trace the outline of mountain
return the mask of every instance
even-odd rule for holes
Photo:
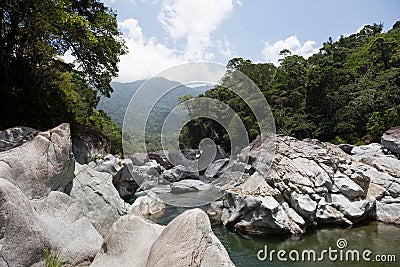
[[[157,93],[157,88],[174,88],[162,97],[155,106],[150,116],[148,123],[152,133],[157,130],[152,128],[159,128],[153,125],[162,125],[163,121],[171,110],[177,105],[177,97],[183,95],[189,94],[193,96],[197,96],[214,87],[212,86],[200,86],[192,88],[184,85],[178,82],[159,77],[156,77],[149,80],[146,85],[146,90],[148,90],[150,95],[152,93]],[[126,110],[133,96],[138,89],[147,80],[138,80],[138,81],[127,83],[114,82],[111,84],[114,90],[110,98],[102,97],[99,102],[97,108],[99,110],[104,110],[116,124],[122,127],[123,122]]]

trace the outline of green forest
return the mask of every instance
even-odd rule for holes
[[[311,138],[338,143],[366,144],[372,142],[379,142],[383,132],[393,126],[400,125],[400,20],[390,30],[384,33],[382,24],[366,25],[357,33],[347,36],[341,36],[337,42],[330,38],[317,53],[307,59],[293,54],[287,48],[281,51],[280,65],[277,67],[270,63],[253,63],[249,60],[238,58],[231,59],[227,65],[228,73],[239,71],[248,76],[259,88],[267,100],[274,116],[277,133],[296,137],[300,139]],[[202,118],[189,120],[181,134],[181,142],[190,147],[196,147],[200,140],[205,137],[213,138],[217,143],[222,144],[225,149],[229,149],[229,137],[225,129],[215,121]],[[246,127],[251,141],[259,134],[258,124],[249,108],[240,97],[227,88],[222,85],[208,91],[199,97],[214,98],[227,104],[238,113]],[[192,105],[193,114],[201,114],[201,106]]]
[[[0,129],[18,126],[27,126],[42,130],[49,129],[63,122],[71,123],[73,135],[82,132],[94,132],[110,139],[114,153],[122,153],[121,130],[104,111],[96,109],[101,96],[110,97],[113,91],[110,83],[118,74],[119,57],[127,52],[116,18],[116,13],[97,0],[44,0],[40,1],[4,0],[0,2],[0,74],[0,94],[1,98],[0,113]],[[335,143],[363,144],[378,141],[383,132],[393,126],[400,125],[400,20],[384,33],[382,24],[367,25],[357,33],[340,37],[336,42],[330,38],[325,42],[319,52],[307,59],[293,54],[287,49],[281,51],[280,66],[275,66],[271,63],[254,63],[244,58],[233,58],[227,63],[228,75],[240,71],[249,77],[260,89],[271,107],[275,120],[277,133],[293,136],[301,139],[308,137]],[[209,137],[229,150],[229,137],[220,124],[207,119],[198,118],[189,121],[181,133],[181,142],[187,147],[197,147],[202,138]],[[259,134],[258,124],[248,106],[230,90],[222,86],[218,86],[197,97],[214,98],[227,104],[238,113],[245,125],[251,141]],[[66,63],[61,57],[68,51],[77,59],[74,63]],[[192,114],[201,114],[201,107],[192,105]],[[238,84],[245,90],[246,84]]]
[[[0,5],[0,94],[1,98],[0,113],[0,129],[18,126],[27,126],[42,130],[46,130],[65,122],[70,122],[73,136],[81,132],[104,135],[110,140],[113,153],[121,153],[121,129],[114,124],[105,112],[96,110],[100,95],[109,96],[113,91],[110,84],[113,78],[117,76],[119,56],[127,52],[117,25],[116,14],[99,1],[89,0],[85,1],[75,0],[42,0],[38,1],[14,0],[1,0]],[[76,59],[76,63],[66,63],[61,58],[68,50]]]

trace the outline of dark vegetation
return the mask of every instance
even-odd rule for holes
[[[116,76],[118,71],[117,65],[120,55],[125,53],[125,48],[118,31],[115,13],[96,0],[1,0],[0,5],[0,94],[1,98],[0,113],[0,129],[22,125],[44,130],[51,128],[63,122],[69,122],[72,127],[72,133],[76,134],[83,129],[90,129],[94,132],[105,136],[111,141],[112,153],[121,153],[121,131],[110,119],[106,113],[95,109],[101,95],[109,96],[112,91],[110,84],[112,78]],[[76,59],[76,64],[69,64],[60,59],[69,50]]]
[[[271,107],[275,120],[277,133],[293,136],[302,139],[307,137],[337,143],[345,143],[362,144],[379,141],[383,132],[393,126],[400,125],[400,20],[386,33],[382,32],[383,25],[367,25],[359,32],[346,37],[342,36],[338,41],[334,42],[331,38],[324,44],[319,53],[313,55],[307,60],[300,56],[291,54],[287,49],[281,51],[282,57],[279,68],[269,63],[256,63],[240,58],[231,59],[228,64],[228,74],[237,71],[244,73],[259,87]],[[181,140],[187,147],[196,147],[203,137],[213,138],[226,149],[229,150],[229,138],[225,130],[217,122],[201,117],[188,122],[181,134]],[[221,85],[200,96],[211,97],[227,104],[238,113],[246,127],[250,140],[254,139],[259,132],[258,124],[246,103],[230,90]],[[193,105],[193,113],[201,113],[201,107]]]

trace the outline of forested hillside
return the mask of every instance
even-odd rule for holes
[[[306,60],[302,56],[294,55],[288,50],[281,51],[280,66],[276,67],[269,63],[256,63],[240,58],[233,58],[228,64],[228,74],[239,70],[250,77],[263,93],[270,105],[274,115],[277,132],[281,134],[293,136],[301,139],[308,137],[336,143],[352,143],[359,144],[378,141],[383,132],[392,126],[400,125],[400,20],[387,32],[383,33],[383,25],[367,25],[359,32],[346,37],[342,36],[338,41],[333,41],[331,37],[323,46],[318,53]],[[181,135],[181,141],[188,146],[195,146],[204,137],[212,137],[227,148],[229,147],[229,138],[224,130],[218,123],[205,119],[196,119],[187,123]],[[248,107],[239,97],[222,85],[206,92],[203,96],[217,99],[227,104],[239,114],[248,131],[250,139],[254,139],[259,132],[258,126],[253,115]],[[193,106],[194,111],[199,107]]]
[[[159,127],[161,127],[164,120],[168,114],[177,104],[177,99],[179,96],[189,94],[195,96],[205,92],[208,89],[213,88],[210,86],[203,86],[192,88],[185,86],[180,83],[159,77],[154,77],[148,81],[147,88],[154,88],[154,91],[157,87],[168,88],[172,89],[168,93],[161,97],[161,95],[159,101],[154,107],[153,111],[150,115],[149,122],[151,128],[150,132],[154,133],[159,131]],[[97,110],[105,110],[110,117],[118,126],[122,127],[125,113],[132,98],[139,87],[147,81],[143,80],[127,83],[112,82],[111,84],[113,91],[110,98],[106,97],[102,97],[97,106]]]
[[[118,29],[115,12],[97,0],[91,1],[67,0],[60,1],[46,0],[1,0],[0,5],[0,94],[1,98],[0,113],[0,129],[17,126],[28,126],[41,130],[52,128],[64,122],[71,123],[73,136],[79,133],[101,134],[111,141],[112,153],[121,153],[121,131],[109,118],[106,113],[95,109],[99,99],[99,95],[109,96],[112,91],[110,84],[111,80],[117,76],[119,56],[126,53],[125,46]],[[67,63],[61,57],[68,51],[77,59],[74,63]]]

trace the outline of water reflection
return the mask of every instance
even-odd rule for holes
[[[237,267],[264,266],[399,266],[400,258],[399,247],[400,249],[400,227],[376,222],[370,222],[357,225],[355,227],[348,229],[333,227],[321,229],[310,229],[307,234],[302,236],[278,235],[270,235],[261,237],[257,237],[245,235],[231,231],[219,226],[213,225],[213,231],[220,240],[227,250],[232,260]],[[330,247],[333,249],[338,249],[336,241],[340,238],[344,238],[347,242],[347,246],[344,250],[357,250],[361,252],[367,249],[371,250],[374,254],[370,256],[373,260],[375,254],[394,254],[398,263],[368,262],[363,261],[357,262],[353,262],[337,261],[333,262],[328,260],[328,256],[325,257],[326,261],[320,262],[281,262],[275,257],[273,261],[259,261],[256,253],[267,245],[269,251],[273,249],[278,250],[282,249],[288,252],[292,250],[302,251],[303,250],[315,250],[318,256],[321,251]],[[168,206],[165,212],[161,215],[149,218],[156,222],[165,225],[179,214],[183,212],[187,208]]]

